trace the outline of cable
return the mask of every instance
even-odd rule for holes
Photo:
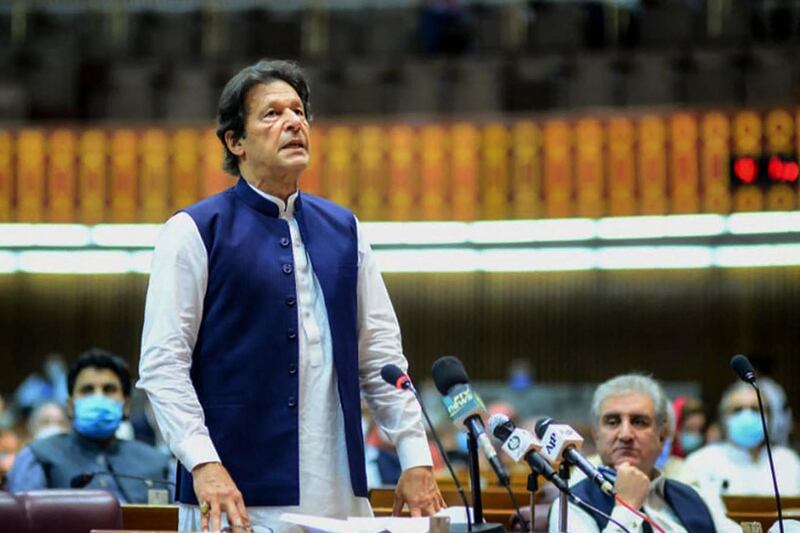
[[[447,457],[443,457],[444,461],[455,483],[456,489],[460,496],[465,507],[467,526],[467,531],[472,533],[472,521],[471,516],[472,512],[467,499],[466,494]],[[430,429],[430,432],[436,442],[438,449],[444,451],[444,448],[439,437],[436,432],[426,410],[422,407],[421,410]],[[420,404],[422,406],[422,400],[415,388],[412,386],[410,389]]]
[[[635,508],[626,502],[617,494],[614,499],[620,504],[647,522],[655,529],[661,533],[667,533],[664,529],[654,521],[646,515]]]
[[[522,527],[530,530],[526,521],[522,516],[520,508],[512,490],[509,483],[508,485],[504,485],[511,499],[516,513]]]
[[[627,533],[631,533],[630,530],[623,525],[612,517],[599,509],[585,502],[574,495],[570,495],[570,499],[576,504],[594,513],[607,519],[615,524],[625,532]]]
[[[128,503],[136,503],[129,495],[122,484],[120,480],[117,476],[116,472],[111,463],[110,459],[106,456],[105,462],[108,472],[114,480],[116,484],[119,489],[122,496],[126,499]]]

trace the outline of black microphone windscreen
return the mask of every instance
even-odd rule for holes
[[[82,488],[89,484],[93,478],[94,474],[86,472],[74,476],[70,480],[70,488]]]
[[[509,417],[501,413],[494,413],[489,419],[487,425],[489,433],[502,442],[506,441],[514,430],[514,426]]]
[[[756,378],[754,369],[748,358],[741,354],[736,354],[731,360],[730,364],[740,379],[748,383],[753,383]]]
[[[381,375],[382,379],[391,385],[396,386],[398,379],[405,374],[397,365],[391,364],[386,364],[381,370]]]
[[[552,418],[548,417],[540,419],[536,422],[535,426],[534,431],[536,435],[539,439],[542,439],[548,428],[551,424],[555,422]]]
[[[490,433],[494,434],[496,428],[510,421],[509,417],[507,415],[500,413],[496,413],[491,415],[487,423],[487,426]]]
[[[463,365],[458,358],[451,356],[445,356],[436,360],[432,366],[432,378],[437,389],[442,395],[446,395],[453,386],[458,384],[469,383],[469,378]]]

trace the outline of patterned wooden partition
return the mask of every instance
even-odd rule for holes
[[[800,110],[776,109],[763,111],[705,111],[538,118],[500,118],[483,122],[321,123],[312,125],[312,165],[303,176],[302,189],[326,196],[355,210],[363,220],[456,220],[610,216],[796,209],[798,202],[798,184],[776,184],[766,189],[753,185],[731,187],[729,177],[730,157],[780,153],[797,158]],[[222,148],[212,129],[201,127],[0,129],[0,222],[159,222],[181,207],[230,185],[233,180],[221,171]]]

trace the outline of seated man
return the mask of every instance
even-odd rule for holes
[[[166,481],[170,471],[169,458],[144,443],[116,439],[115,433],[123,417],[128,412],[131,381],[128,367],[120,357],[104,351],[95,349],[82,354],[69,369],[67,411],[72,421],[72,433],[58,434],[35,441],[20,451],[8,475],[8,489],[12,492],[49,488],[84,487],[109,490],[117,496],[121,503],[147,503],[149,488],[167,488]]]
[[[741,528],[734,522],[726,518],[719,508],[707,505],[694,489],[662,475],[655,465],[669,433],[668,401],[660,385],[651,378],[639,375],[630,374],[616,377],[600,385],[596,390],[592,401],[591,414],[594,426],[593,435],[603,464],[602,471],[614,483],[617,497],[632,507],[641,511],[651,520],[670,532],[708,533],[719,532],[740,532]],[[641,532],[650,533],[656,529],[613,498],[604,494],[587,478],[571,488],[576,496],[611,516],[633,533]],[[568,514],[568,530],[574,533],[617,532],[622,530],[606,518],[591,513],[570,503]],[[550,509],[549,532],[560,532],[557,500]]]
[[[57,434],[68,433],[70,429],[70,422],[63,407],[56,402],[48,401],[37,406],[32,412],[28,421],[28,429],[31,440],[37,440],[46,438]]]
[[[773,487],[756,393],[750,384],[736,381],[723,395],[719,407],[719,417],[724,437],[723,441],[707,445],[687,458],[686,468],[692,475],[691,482],[707,497],[719,497],[723,494],[758,495],[773,495]],[[773,445],[772,449],[779,489],[782,496],[800,496],[800,460],[795,452],[787,447]],[[769,418],[768,405],[764,405]]]

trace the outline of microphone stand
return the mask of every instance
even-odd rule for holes
[[[473,512],[474,524],[480,524],[484,522],[481,493],[480,480],[480,476],[477,439],[470,431],[468,434],[468,455],[469,463],[470,485],[472,493]]]
[[[559,496],[559,532],[568,533],[568,498],[566,494],[562,493]],[[570,466],[566,461],[562,461],[559,466],[559,477],[567,484],[569,483],[570,473]]]
[[[755,389],[758,401],[761,418],[762,427],[764,432],[766,448],[768,453],[768,458],[770,467],[777,512],[780,533],[784,533],[783,517],[780,494],[779,492],[773,459],[768,431],[766,423],[766,419],[760,389],[754,379],[751,384]]]
[[[439,438],[431,421],[423,402],[417,390],[408,380],[408,388],[414,395],[419,405],[440,453],[454,481],[457,490],[464,506],[466,515],[467,532],[472,533],[473,529],[472,520],[470,513],[469,504],[462,486],[450,462],[447,457],[446,451]]]
[[[538,479],[538,474],[535,472],[531,472],[527,479],[527,489],[529,492],[530,516],[529,529],[529,533],[534,533],[535,513],[535,506],[536,494],[539,490]],[[520,525],[524,528],[524,523]]]

